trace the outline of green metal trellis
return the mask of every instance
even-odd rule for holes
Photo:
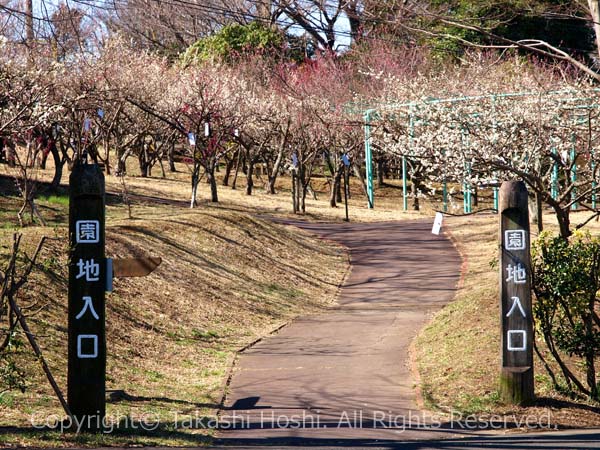
[[[381,118],[381,113],[385,111],[404,110],[408,116],[408,153],[413,154],[415,136],[417,131],[418,119],[418,109],[440,104],[448,104],[452,109],[455,103],[491,101],[491,109],[495,110],[497,101],[533,97],[543,95],[556,97],[570,106],[569,109],[582,109],[587,111],[600,108],[600,104],[588,97],[578,97],[579,92],[572,90],[560,90],[543,93],[529,92],[521,92],[458,97],[442,99],[429,99],[404,103],[382,104],[377,107],[364,110],[366,180],[368,203],[368,208],[374,208],[374,194],[372,150],[372,130],[373,122]],[[472,169],[470,161],[465,161],[465,176],[462,183],[463,195],[463,209],[466,214],[472,212],[473,202],[472,194],[473,188],[468,181]],[[408,210],[407,156],[402,155],[402,176],[403,210]],[[597,199],[596,162],[594,158],[594,150],[590,149],[590,165],[593,176],[591,197],[592,206],[595,210]],[[558,164],[554,161],[551,171],[551,182],[550,190],[553,198],[558,198],[559,186],[559,179]],[[448,210],[448,190],[447,181],[444,177],[442,185],[442,199],[444,212]],[[577,164],[572,164],[570,172],[570,181],[574,184],[577,180]],[[498,190],[497,183],[493,183],[492,187],[495,210],[498,206]],[[571,195],[573,209],[577,209],[577,190],[573,189]],[[576,154],[575,139],[569,152],[572,161]],[[600,88],[586,91],[598,96]],[[468,147],[468,130],[465,139],[465,146]],[[495,121],[492,125],[494,129],[498,125]],[[577,102],[585,103],[570,105]],[[551,150],[556,154],[556,149]]]

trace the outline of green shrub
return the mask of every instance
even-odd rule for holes
[[[545,233],[541,234],[533,246],[533,286],[536,300],[533,307],[537,330],[542,334],[552,356],[558,365],[570,391],[576,390],[598,400],[597,378],[595,367],[595,358],[600,350],[600,319],[596,309],[599,300],[598,293],[600,286],[600,238],[592,236],[588,233],[577,232],[568,240]],[[580,380],[578,375],[565,360],[564,354],[579,359],[585,370],[585,381]],[[559,385],[556,376],[547,364],[555,386]]]

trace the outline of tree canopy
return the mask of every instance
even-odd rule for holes
[[[281,32],[274,28],[266,26],[256,21],[246,25],[234,24],[227,25],[213,35],[199,39],[186,50],[183,57],[184,63],[200,62],[217,60],[226,61],[230,60],[236,56],[243,54],[262,52],[262,53],[279,52],[283,49],[284,39]]]

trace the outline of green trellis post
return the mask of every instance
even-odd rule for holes
[[[572,184],[576,183],[577,179],[577,167],[575,157],[576,159],[576,148],[575,150],[576,142],[576,138],[575,133],[572,133],[571,139],[572,141],[572,145],[570,151],[570,161],[571,167],[570,178]],[[571,192],[571,201],[574,201],[577,197],[577,190],[574,186]],[[578,205],[575,201],[571,206],[571,210],[577,210]]]
[[[497,96],[493,94],[491,98],[492,114],[493,119],[492,125],[494,134],[493,143],[496,143],[495,135],[497,130],[496,109]],[[498,212],[499,204],[499,186],[492,186],[493,198],[493,208]],[[497,177],[497,173],[494,173],[494,176]],[[497,182],[497,180],[494,180],[495,185]]]
[[[559,169],[558,164],[554,159],[551,175],[551,196],[555,201],[558,197],[558,181]],[[556,148],[552,148],[551,151],[554,155],[557,155],[557,151]]]
[[[447,212],[448,210],[448,196],[447,181],[446,174],[445,165],[444,163],[443,175],[442,190],[442,194],[443,212]],[[445,150],[442,150],[442,154],[445,158]]]
[[[597,208],[597,194],[596,196],[597,183],[595,179],[595,175],[593,175],[592,188],[592,208],[595,209]],[[592,160],[592,173],[596,172],[595,171],[596,165],[595,161]]]
[[[465,214],[472,213],[472,206],[471,185],[469,181],[471,173],[471,164],[465,160],[464,165],[465,174],[465,178],[463,181],[463,209]],[[463,142],[463,146],[466,150],[468,148],[469,142],[467,131],[466,131],[463,126],[462,131]]]
[[[443,197],[443,211],[446,212],[448,211],[448,196],[447,183],[445,179],[444,178],[443,185],[442,193]]]
[[[471,163],[465,161],[465,179],[463,182],[463,190],[464,194],[463,198],[464,206],[464,213],[467,214],[472,212],[472,203],[471,184],[467,181],[471,175]]]
[[[404,155],[402,158],[402,166],[403,188],[403,210],[406,211],[408,210],[408,203],[407,182],[407,163],[406,158]]]
[[[374,208],[374,194],[373,171],[371,141],[371,115],[374,110],[367,110],[364,115],[365,125],[364,130],[365,136],[365,140],[364,144],[365,148],[366,183],[367,190],[368,208],[370,209]]]
[[[493,188],[493,208],[497,211],[498,211],[499,203],[499,198],[498,194],[499,192],[499,188],[495,186]]]
[[[591,195],[592,207],[594,209],[596,209],[597,205],[597,196],[596,192],[597,186],[595,170],[596,171],[595,153],[593,149],[591,149],[590,152],[591,167],[592,177],[592,191]]]
[[[409,109],[409,152],[412,154],[414,147],[415,124],[414,115],[415,108],[412,102]],[[403,187],[403,210],[406,211],[408,210],[407,171],[407,163],[406,158],[404,155],[402,158],[402,165]]]

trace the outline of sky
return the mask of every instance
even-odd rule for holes
[[[87,9],[89,14],[93,17],[93,9],[89,6],[85,5],[92,5],[96,0],[80,0],[76,1],[72,0],[33,0],[34,17],[46,17],[51,15],[58,5],[60,3],[65,3],[69,6]],[[339,31],[336,40],[338,46],[337,51],[345,51],[351,45],[350,30],[350,25],[348,19],[345,14],[342,13],[336,24],[336,30]],[[304,28],[294,25],[289,28],[290,34],[298,36],[304,34]]]

